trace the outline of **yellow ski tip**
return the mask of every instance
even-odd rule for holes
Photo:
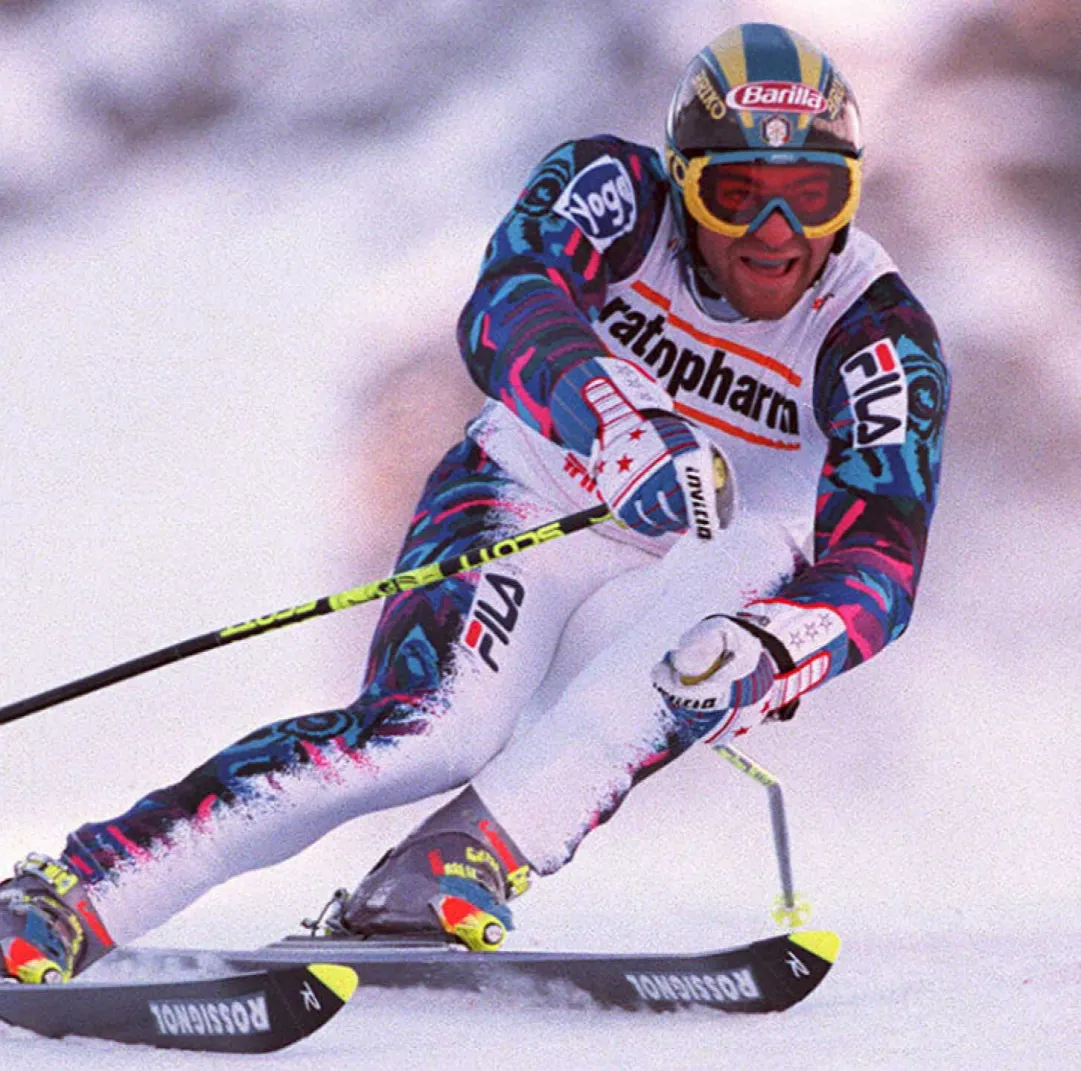
[[[840,945],[840,939],[837,934],[827,931],[804,931],[789,934],[788,939],[793,943],[805,949],[824,961],[832,964],[836,959]]]
[[[355,971],[348,967],[332,964],[313,964],[308,966],[308,970],[328,989],[344,1003],[348,1002],[358,986],[358,977]]]

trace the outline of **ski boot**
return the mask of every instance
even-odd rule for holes
[[[66,982],[111,950],[114,942],[86,894],[86,888],[76,875],[62,864],[42,855],[32,853],[15,867],[15,876],[0,884],[0,978],[33,984]]]
[[[399,845],[386,853],[350,896],[344,897],[329,930],[369,938],[406,938],[458,942],[473,951],[497,951],[513,924],[507,902],[529,887],[529,867],[505,831],[501,829],[473,789],[469,788],[426,820]]]

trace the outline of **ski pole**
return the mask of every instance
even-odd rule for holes
[[[428,585],[609,520],[613,516],[606,505],[597,505],[480,547],[370,583],[192,638],[141,656],[0,708],[0,725],[201,653],[316,617],[381,599],[410,589]]]
[[[768,793],[774,845],[782,892],[773,913],[775,921],[795,927],[806,922],[810,914],[810,906],[806,901],[798,900],[794,889],[791,864],[790,848],[782,788],[778,778],[752,759],[731,745],[723,744],[714,747],[714,751],[735,767],[766,788]]]

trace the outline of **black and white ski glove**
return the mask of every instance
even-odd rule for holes
[[[706,714],[710,741],[751,727],[765,718],[788,720],[795,712],[799,697],[842,668],[848,638],[843,621],[835,611],[820,607],[805,607],[781,601],[753,603],[738,615],[710,615],[688,630],[653,669],[651,680],[673,714],[692,712],[700,723]]]
[[[598,429],[590,460],[590,471],[600,495],[624,525],[648,537],[692,530],[700,539],[713,539],[730,521],[732,491],[727,467],[719,452],[699,430],[676,414],[661,410],[636,410],[615,380],[600,376],[583,385],[583,398],[597,418]]]

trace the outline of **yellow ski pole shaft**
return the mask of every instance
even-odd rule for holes
[[[293,624],[388,597],[407,590],[428,585],[609,520],[612,516],[607,506],[599,505],[445,559],[398,573],[386,578],[198,636],[141,656],[0,708],[0,724],[11,722],[28,715],[198,654]]]

